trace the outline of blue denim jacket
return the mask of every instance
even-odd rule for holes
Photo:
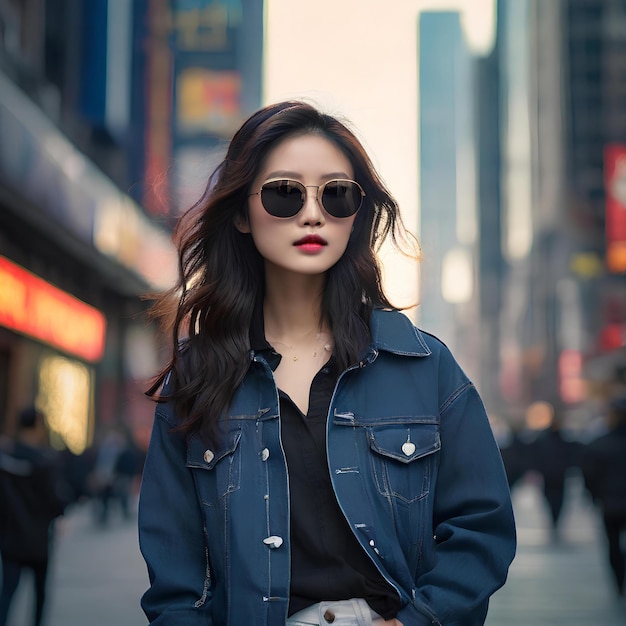
[[[415,328],[405,316],[398,312],[374,311],[371,324],[372,344],[361,362],[340,374],[331,400],[327,429],[327,463],[339,505],[360,544],[402,598],[403,606],[397,617],[406,626],[441,624],[447,626],[477,626],[484,623],[490,595],[503,584],[515,551],[515,529],[509,491],[498,449],[478,393],[441,341]],[[170,430],[179,422],[169,403],[158,405],[142,483],[139,513],[140,545],[149,570],[150,585],[141,602],[151,623],[171,626],[285,626],[290,590],[289,509],[288,473],[281,444],[278,395],[271,368],[260,355],[252,353],[250,368],[232,403],[222,444],[208,449],[198,437],[189,440]]]

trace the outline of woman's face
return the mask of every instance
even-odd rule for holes
[[[321,135],[309,134],[286,138],[270,151],[264,163],[253,182],[251,191],[256,193],[248,198],[248,222],[238,225],[239,231],[250,233],[257,249],[265,260],[266,272],[284,272],[307,275],[323,274],[338,261],[346,249],[356,215],[343,218],[333,217],[324,210],[317,198],[318,186],[331,179],[353,179],[353,169],[347,157],[333,142]],[[272,216],[264,209],[260,194],[256,194],[265,182],[275,178],[290,179],[302,183],[306,188],[306,198],[302,209],[293,217],[281,218]]]

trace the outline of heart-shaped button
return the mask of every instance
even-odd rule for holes
[[[408,457],[412,455],[415,452],[416,448],[415,444],[409,441],[406,441],[402,446],[402,450],[404,454]]]
[[[283,539],[281,537],[277,536],[272,536],[265,538],[263,541],[264,544],[268,545],[271,549],[275,549],[280,547],[283,543]]]

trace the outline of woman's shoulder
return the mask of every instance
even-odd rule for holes
[[[448,347],[436,336],[419,328],[402,312],[394,310],[375,310],[371,321],[373,348],[402,357],[412,357],[407,364],[414,368],[419,380],[438,389],[442,397],[451,398],[458,394],[461,390],[473,387],[470,380]]]
[[[447,346],[439,337],[418,327],[405,313],[394,309],[374,309],[370,325],[373,341],[376,347],[403,354],[413,354],[417,356],[424,356],[451,355]]]
[[[175,408],[174,398],[176,386],[175,379],[175,373],[173,368],[164,373],[160,387],[154,397],[156,403],[154,418],[163,420],[172,427],[176,427],[180,425],[181,421]]]

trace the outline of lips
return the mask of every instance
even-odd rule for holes
[[[294,243],[295,246],[310,244],[322,245],[328,245],[325,239],[318,235],[307,235]]]
[[[318,235],[308,235],[296,241],[293,245],[302,251],[311,253],[318,252],[325,246],[327,245],[327,241]]]

